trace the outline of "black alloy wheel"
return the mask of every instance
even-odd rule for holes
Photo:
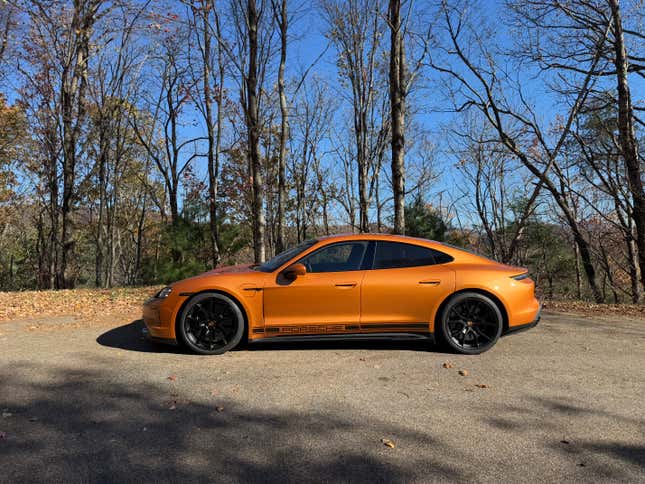
[[[441,323],[442,339],[454,351],[465,354],[478,354],[486,351],[495,345],[501,334],[503,326],[503,319],[499,307],[490,298],[478,293],[460,293],[451,299],[442,312]]]
[[[244,319],[241,309],[232,299],[222,294],[209,292],[196,295],[190,300],[182,312],[178,326],[179,335],[184,344],[193,351],[200,354],[215,355],[224,353],[238,345],[244,333]]]

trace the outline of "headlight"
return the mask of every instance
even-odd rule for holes
[[[164,299],[168,297],[172,291],[172,288],[170,287],[165,287],[159,291],[155,296],[155,298],[160,299]]]

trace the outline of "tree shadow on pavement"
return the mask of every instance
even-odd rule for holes
[[[1,419],[3,437],[0,441],[0,482],[140,482],[145,481],[200,482],[308,482],[331,481],[400,482],[416,479],[464,479],[459,471],[431,458],[451,450],[428,434],[378,421],[367,414],[359,416],[346,409],[331,413],[322,410],[314,412],[248,407],[233,398],[211,403],[212,397],[187,399],[178,387],[180,382],[166,382],[158,384],[115,381],[115,375],[98,369],[64,367],[50,368],[34,364],[24,363],[0,370],[2,389],[0,405],[11,417]],[[404,436],[408,445],[421,449],[433,449],[432,455],[420,451],[412,458],[396,454],[398,449],[389,449],[380,442],[380,436]]]
[[[486,416],[482,419],[492,427],[518,436],[539,435],[543,430],[560,437],[546,442],[547,447],[576,462],[578,466],[586,467],[598,478],[623,481],[629,481],[630,477],[626,472],[626,465],[634,466],[645,474],[645,441],[636,442],[620,441],[613,435],[606,435],[604,440],[592,440],[587,437],[576,437],[576,427],[584,429],[590,425],[600,426],[607,425],[614,431],[621,429],[632,429],[645,436],[645,419],[628,416],[602,409],[594,408],[592,402],[585,403],[571,398],[554,396],[550,397],[531,396],[527,398],[535,404],[530,406],[506,405],[495,415]],[[550,418],[544,419],[545,413]],[[542,410],[536,412],[536,407]]]

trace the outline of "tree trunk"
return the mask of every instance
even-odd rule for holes
[[[97,0],[91,2],[78,0],[74,4],[74,11],[69,33],[72,39],[73,58],[62,70],[60,95],[63,139],[63,189],[61,209],[61,257],[57,275],[57,288],[72,288],[75,282],[68,264],[72,259],[75,242],[72,236],[72,222],[71,218],[75,196],[76,153],[82,122],[85,116],[85,93],[87,82],[87,76],[90,35],[95,19],[96,10],[101,2]]]
[[[405,140],[404,136],[405,126],[405,57],[401,27],[400,9],[401,5],[401,0],[389,0],[388,20],[391,33],[391,44],[389,74],[389,84],[391,115],[391,145],[392,157],[391,161],[392,177],[392,187],[394,203],[394,222],[393,233],[398,234],[405,234],[404,201],[405,190],[404,183],[404,152]]]
[[[207,3],[209,8],[201,11],[204,36],[202,80],[203,87],[205,118],[208,148],[207,159],[208,168],[209,218],[211,254],[213,267],[217,266],[220,258],[218,242],[217,203],[218,173],[218,158],[217,153],[219,149],[219,125],[221,106],[221,102],[218,103],[218,128],[214,127],[213,123],[211,81],[211,33],[208,18],[208,12],[215,7],[211,0]],[[219,88],[218,101],[221,97],[222,87],[220,84]]]
[[[640,304],[643,299],[643,294],[641,280],[641,275],[638,257],[638,249],[635,241],[632,237],[628,237],[626,241],[628,262],[629,268],[631,288],[631,296],[633,304]]]
[[[618,0],[608,0],[612,12],[614,31],[614,42],[616,75],[617,79],[619,140],[628,178],[630,191],[633,201],[633,216],[636,228],[636,240],[638,248],[638,256],[641,275],[641,283],[645,286],[645,194],[633,123],[633,110],[630,89],[627,77],[628,63],[620,9]]]
[[[277,222],[276,253],[282,252],[285,248],[285,213],[286,191],[286,144],[288,136],[288,111],[285,87],[284,73],[285,69],[287,50],[287,39],[288,25],[287,4],[286,0],[281,1],[279,16],[277,10],[275,13],[280,30],[281,45],[280,56],[280,61],[278,75],[278,90],[280,102],[281,120],[278,176],[278,193]]]
[[[263,209],[264,201],[264,189],[261,160],[259,146],[260,130],[259,115],[258,70],[258,31],[259,19],[255,0],[248,0],[248,25],[249,57],[248,70],[246,78],[246,117],[248,136],[248,154],[252,180],[252,215],[254,254],[255,263],[262,263],[265,259],[265,217]]]
[[[98,157],[99,171],[98,178],[99,202],[96,239],[95,270],[95,287],[103,287],[104,247],[104,240],[103,236],[104,224],[104,219],[106,207],[106,188],[107,182],[106,169],[108,153],[108,142],[102,116],[99,116],[99,152]]]

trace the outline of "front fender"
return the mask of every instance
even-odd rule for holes
[[[190,288],[185,288],[177,287],[179,300],[173,309],[170,320],[172,322],[170,330],[172,337],[177,338],[176,329],[178,320],[182,310],[193,296],[206,292],[217,292],[225,295],[231,298],[240,306],[245,317],[249,332],[256,327],[263,327],[264,323],[262,313],[262,290],[255,290],[255,285],[244,283],[238,287],[221,284],[211,284],[206,283],[197,285],[192,284]]]

